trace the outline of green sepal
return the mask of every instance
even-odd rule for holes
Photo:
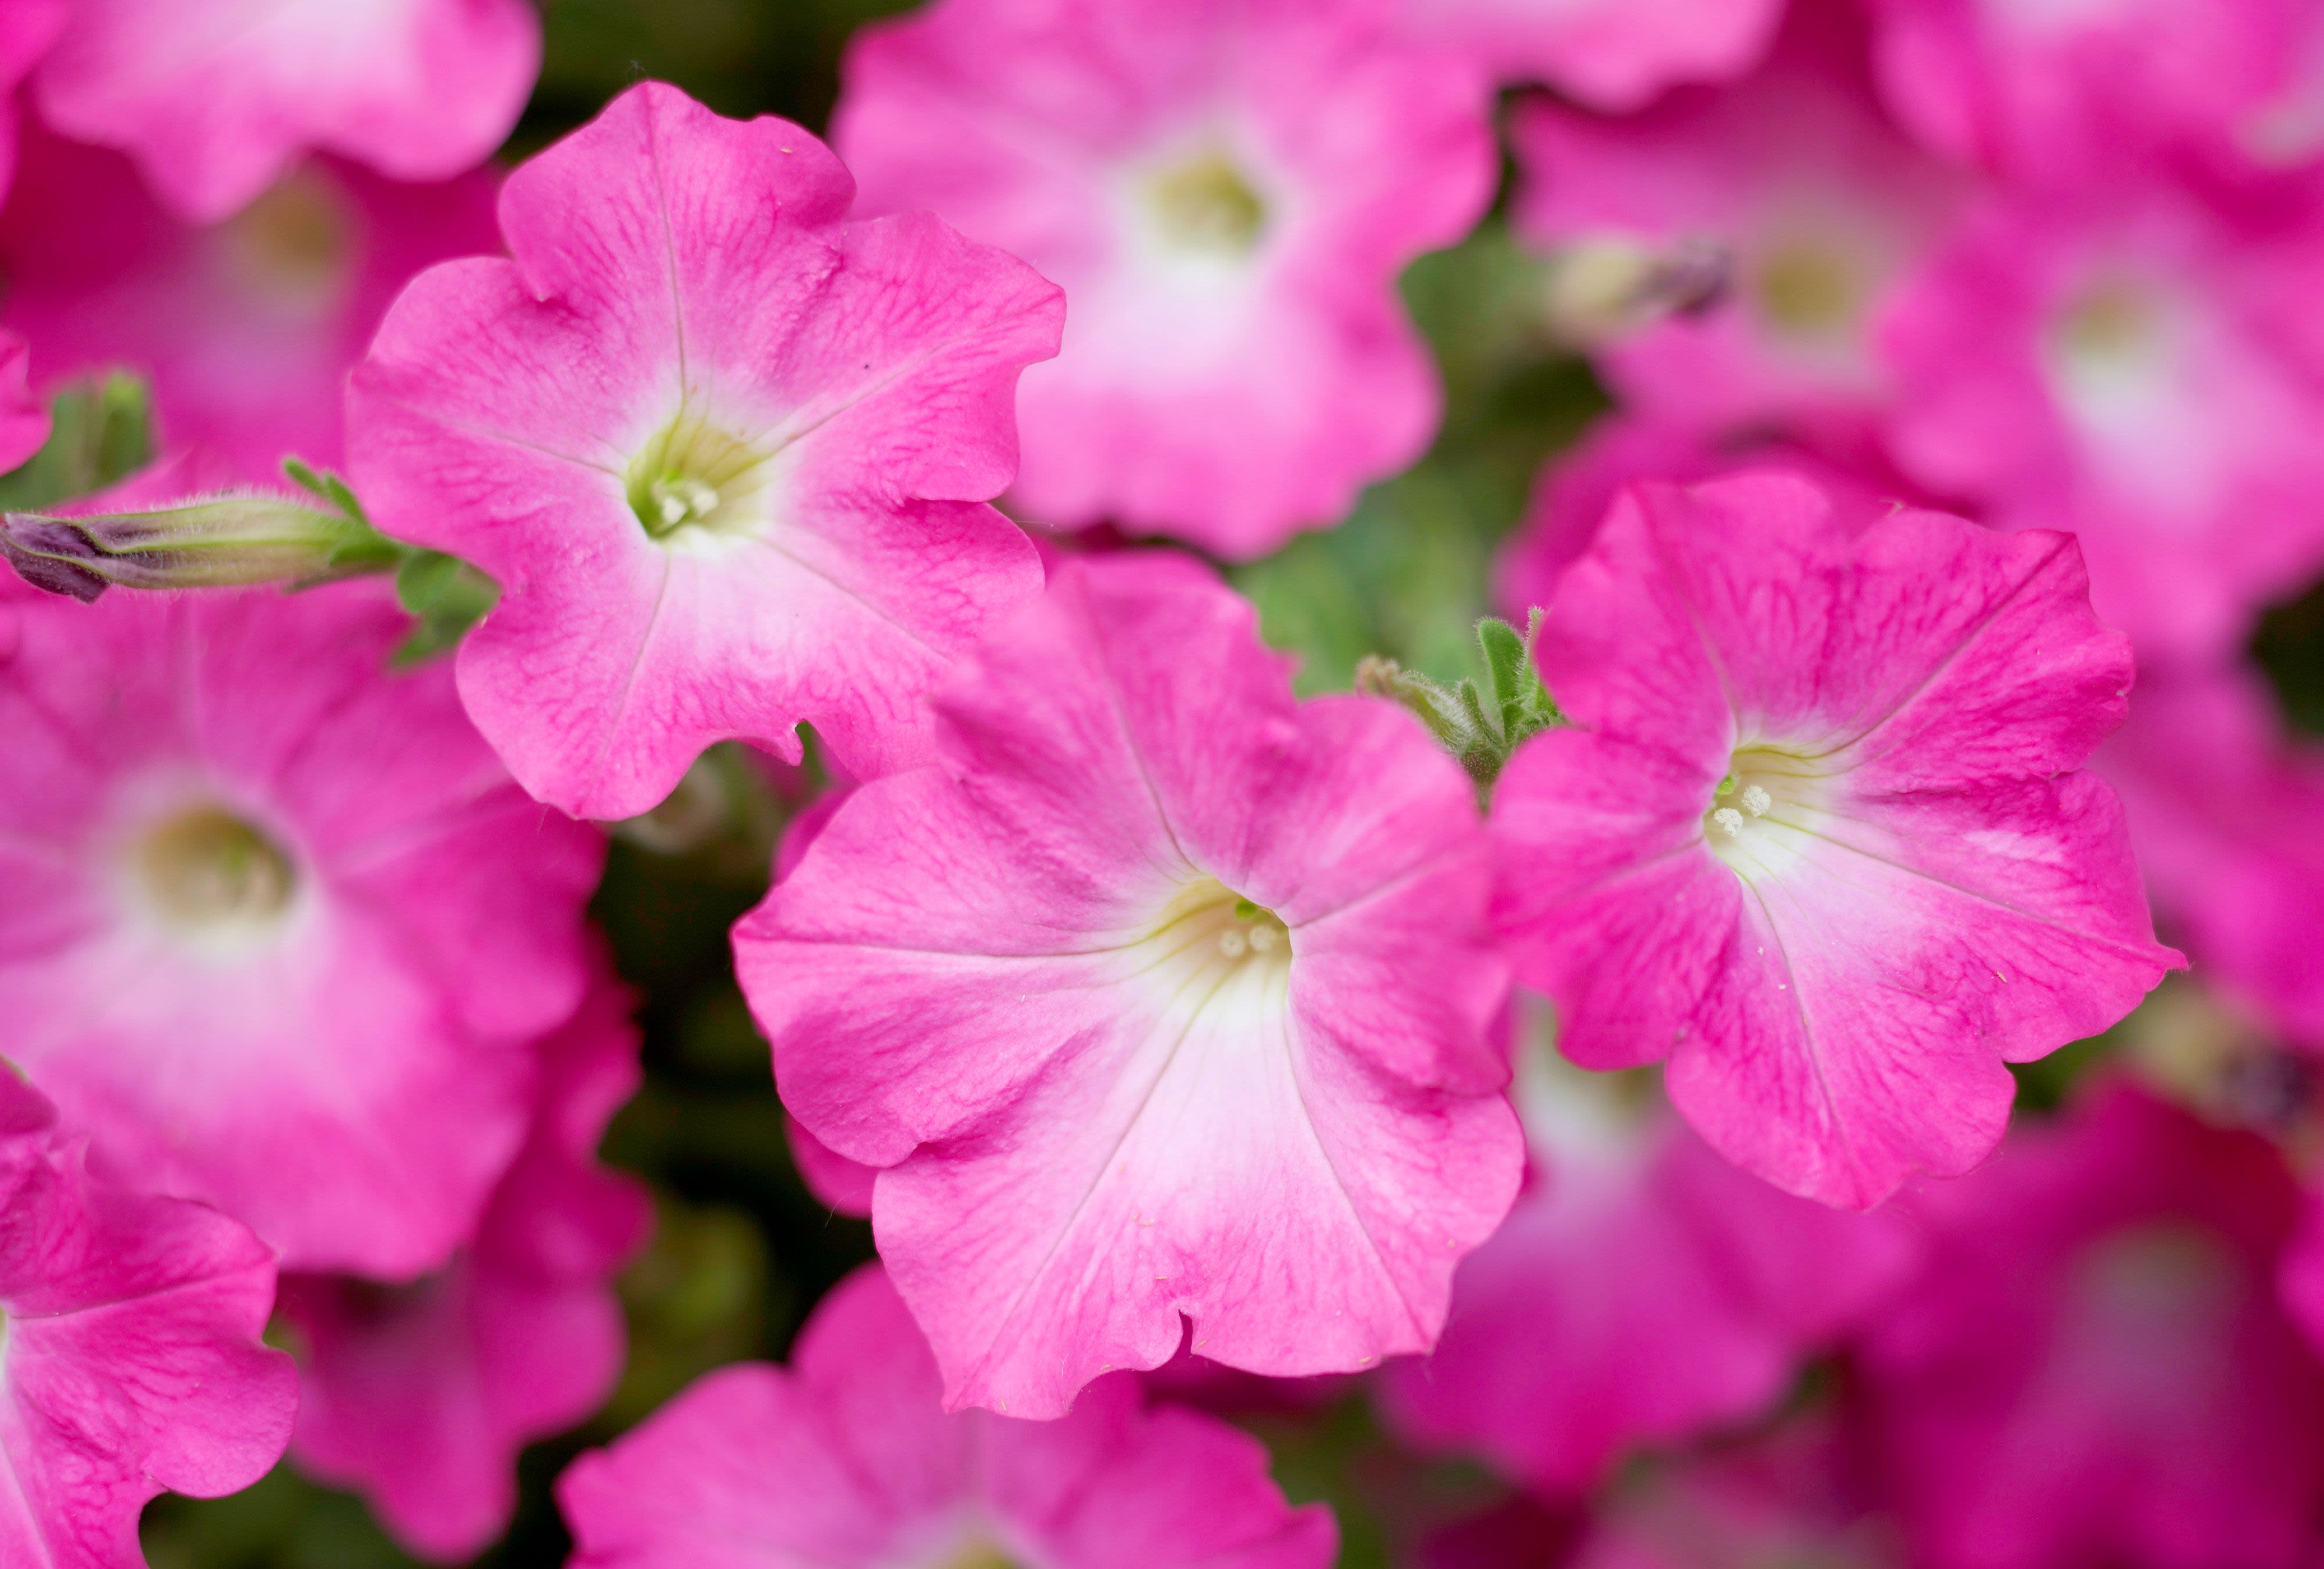
[[[417,549],[408,552],[395,573],[395,590],[400,605],[418,623],[393,656],[398,666],[415,665],[452,648],[494,606],[500,595],[499,586],[489,577],[457,557],[433,550]]]

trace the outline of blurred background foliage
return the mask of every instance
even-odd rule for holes
[[[762,895],[780,826],[811,794],[816,777],[720,753],[706,819],[642,824],[618,835],[594,911],[639,1000],[647,1082],[609,1131],[604,1156],[653,1185],[660,1220],[654,1242],[621,1282],[632,1334],[628,1372],[607,1408],[582,1429],[527,1454],[517,1525],[480,1564],[530,1569],[562,1564],[569,1548],[549,1489],[572,1455],[634,1425],[704,1370],[743,1358],[782,1358],[806,1313],[835,1281],[873,1254],[868,1224],[831,1213],[806,1191],[790,1163],[767,1057],[732,976],[727,928]],[[1494,545],[1516,522],[1538,466],[1604,405],[1586,366],[1554,351],[1538,328],[1539,271],[1508,238],[1498,215],[1459,249],[1423,258],[1405,281],[1411,309],[1440,354],[1449,414],[1436,448],[1416,468],[1368,492],[1345,523],[1230,574],[1259,605],[1268,638],[1300,655],[1304,690],[1346,688],[1359,658],[1379,652],[1446,681],[1471,673]],[[587,119],[627,85],[646,78],[672,81],[723,114],[780,114],[821,131],[837,92],[837,60],[861,23],[908,8],[897,0],[546,0],[547,59],[539,89],[505,155],[521,159]],[[1296,1500],[1327,1499],[1339,1511],[1350,1569],[1388,1565],[1421,1519],[1476,1507],[1488,1484],[1468,1467],[1416,1464],[1386,1445],[1360,1391],[1307,1410],[1259,1412],[1246,1420],[1277,1452],[1278,1478]],[[409,1564],[354,1499],[308,1482],[286,1464],[255,1490],[218,1501],[163,1498],[147,1512],[144,1537],[153,1569],[401,1569]],[[94,472],[120,472],[98,448],[126,438],[90,409],[84,463]],[[88,487],[55,475],[62,495]]]

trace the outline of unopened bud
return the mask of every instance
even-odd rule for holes
[[[1731,260],[1724,247],[1701,239],[1682,239],[1656,245],[1611,238],[1579,242],[1558,251],[1550,260],[1544,313],[1551,333],[1563,343],[1584,347],[1637,331],[1668,317],[1698,314],[1722,298],[1731,278]]]
[[[151,511],[72,516],[24,512],[0,513],[0,554],[29,583],[44,590],[93,602],[109,586],[173,589],[272,583],[311,583],[380,570],[400,558],[401,549],[359,519],[276,494],[250,493],[219,495]]]

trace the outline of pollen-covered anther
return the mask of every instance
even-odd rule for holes
[[[656,480],[650,488],[651,499],[665,528],[674,529],[695,519],[706,518],[716,510],[721,501],[716,489],[702,480],[684,476]]]
[[[1739,837],[1744,825],[1744,818],[1741,813],[1731,808],[1721,808],[1715,810],[1711,817],[1713,826],[1731,838]]]
[[[1752,817],[1765,817],[1773,805],[1773,798],[1767,789],[1758,784],[1750,784],[1744,789],[1741,798],[1743,808]]]

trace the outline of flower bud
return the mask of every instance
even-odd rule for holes
[[[0,555],[32,586],[91,602],[111,586],[146,589],[191,588],[280,582],[309,583],[383,569],[400,558],[401,549],[356,517],[315,507],[280,494],[242,493],[209,497],[157,510],[69,517],[32,512],[0,513]]]
[[[1551,258],[1544,311],[1550,332],[1562,343],[1585,348],[1640,330],[1669,317],[1699,314],[1723,298],[1730,281],[1733,261],[1723,247],[1702,240],[1680,239],[1656,247],[1610,239],[1572,244]]]

